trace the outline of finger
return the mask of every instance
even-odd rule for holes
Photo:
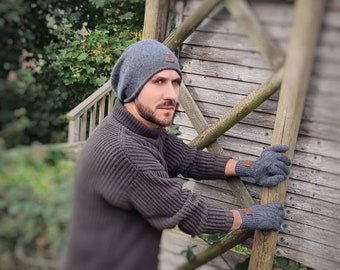
[[[276,164],[276,166],[278,166],[284,173],[286,177],[290,174],[290,167],[283,163],[281,164]]]
[[[270,169],[269,170],[269,174],[272,175],[278,174],[283,175],[286,177],[288,176],[290,172],[290,168],[283,163],[284,162],[277,162],[273,163]]]
[[[265,179],[267,180],[262,181],[262,185],[265,186],[274,186],[283,181],[284,179],[285,181],[285,177],[282,175],[273,175],[275,176],[270,176]]]
[[[290,166],[291,164],[291,160],[287,155],[279,153],[278,152],[275,156],[275,159],[280,161],[284,163],[286,164],[284,165]]]
[[[267,149],[268,150],[275,152],[282,153],[287,152],[289,149],[288,145],[280,144],[276,144],[278,145],[275,145]]]
[[[284,209],[283,205],[279,202],[272,202],[274,203],[269,203],[267,204],[272,206],[270,207],[273,207],[281,211],[284,211]]]

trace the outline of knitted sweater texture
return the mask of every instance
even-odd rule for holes
[[[146,127],[131,115],[120,102],[116,101],[112,114],[102,121],[85,145],[77,163],[74,192],[74,206],[69,238],[63,257],[62,270],[157,270],[158,254],[162,229],[171,228],[177,225],[185,232],[194,235],[205,233],[227,232],[232,225],[233,217],[228,209],[208,203],[200,196],[182,188],[182,183],[176,178],[179,174],[196,179],[223,179],[225,166],[228,158],[189,147],[175,136],[167,134],[163,128],[152,130]]]

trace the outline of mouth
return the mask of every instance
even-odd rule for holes
[[[158,109],[169,110],[170,110],[174,111],[176,108],[177,103],[175,101],[169,100],[167,101],[162,103],[157,106]]]
[[[171,106],[160,106],[159,109],[171,110],[175,110],[175,107]]]

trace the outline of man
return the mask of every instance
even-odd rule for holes
[[[221,179],[232,175],[254,177],[258,184],[269,186],[275,185],[286,178],[289,173],[290,159],[282,153],[288,150],[288,146],[278,145],[265,150],[255,162],[241,161],[191,148],[175,136],[167,134],[164,128],[172,123],[179,96],[181,73],[178,60],[170,50],[158,41],[143,40],[128,47],[114,66],[111,77],[112,87],[117,93],[118,99],[114,105],[113,111],[97,128],[84,147],[77,165],[76,172],[73,216],[69,240],[65,254],[63,270],[103,270],[107,269],[120,270],[157,269],[159,247],[162,230],[178,225],[180,229],[189,234],[225,232],[237,229],[271,229],[278,230],[284,217],[282,204],[255,205],[246,210],[238,209],[232,210],[206,202],[203,197],[183,188],[180,181],[176,178],[179,174],[196,179]]]

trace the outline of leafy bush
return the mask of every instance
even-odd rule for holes
[[[49,260],[54,261],[58,258],[66,237],[66,229],[70,216],[71,192],[71,180],[73,176],[74,160],[71,156],[58,147],[53,146],[47,148],[43,147],[23,148],[10,151],[1,150],[0,157],[0,239],[0,269],[36,269],[22,263],[27,258],[35,264]]]
[[[145,0],[76,0],[72,1],[44,0],[21,0],[15,1],[5,0],[0,3],[0,29],[4,43],[4,47],[0,52],[0,134],[7,149],[19,145],[28,145],[36,141],[45,143],[65,142],[67,133],[67,122],[66,113],[76,106],[109,79],[111,69],[123,50],[130,44],[141,38],[141,33],[143,25]]]

